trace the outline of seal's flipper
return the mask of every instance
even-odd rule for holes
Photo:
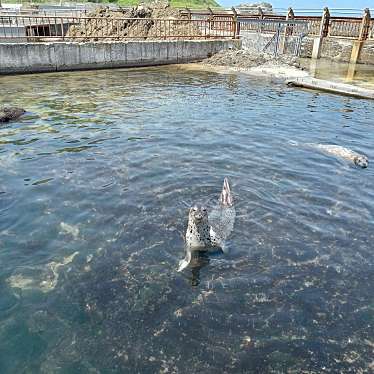
[[[192,256],[191,257],[191,252],[188,250],[187,249],[185,258],[179,261],[179,265],[177,271],[178,272],[180,272],[186,268],[190,264]]]
[[[232,196],[228,180],[227,178],[224,178],[223,188],[220,197],[220,202],[223,206],[227,206],[231,207],[233,204],[233,196]]]
[[[223,242],[222,244],[221,242],[220,249],[221,249],[223,253],[227,255],[229,252],[229,250],[225,242]]]

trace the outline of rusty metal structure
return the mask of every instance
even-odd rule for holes
[[[296,21],[304,21],[308,23],[308,36],[320,36],[321,30],[324,37],[335,37],[353,39],[358,39],[360,36],[360,29],[363,18],[366,19],[366,31],[364,34],[369,39],[374,39],[374,20],[370,18],[370,12],[365,9],[363,17],[341,16],[331,16],[328,7],[321,11],[321,15],[301,15],[297,14],[290,8],[286,15],[282,15],[273,13],[264,13],[260,7],[256,14],[240,12],[240,10],[217,11],[212,15],[223,17],[231,15],[235,15],[237,20],[239,29],[245,31],[250,31],[251,27],[255,27],[254,23],[250,24],[249,20],[266,20],[273,21],[280,20],[284,21],[289,20],[291,15],[292,19]],[[189,10],[191,19],[206,19],[212,13],[202,10]],[[270,23],[262,30],[265,32],[274,32],[274,23]],[[181,10],[182,15],[185,11]],[[257,31],[255,28],[251,31]]]
[[[301,44],[303,39],[308,33],[308,24],[306,21],[294,20],[291,19],[287,20],[249,19],[244,22],[242,21],[240,25],[241,27],[240,34],[243,44],[243,48],[258,51],[256,52],[272,54],[275,57],[282,54],[288,54],[296,56],[300,56]]]
[[[0,15],[0,40],[15,40],[19,39],[26,41],[74,40],[95,41],[103,40],[144,39],[198,39],[237,38],[237,24],[232,16],[222,18],[214,16],[208,19],[191,19],[187,18],[175,19],[133,18],[112,18],[75,16],[46,16],[22,15],[10,16]],[[74,27],[79,27],[79,33],[71,33]],[[152,34],[146,34],[143,30],[148,30],[152,27]],[[131,31],[123,31],[130,26]]]
[[[257,14],[242,12],[234,7],[229,10],[202,10],[180,9],[180,19],[151,19],[101,18],[89,17],[83,9],[73,14],[53,15],[45,13],[11,14],[0,12],[0,41],[19,40],[25,41],[66,40],[83,39],[78,35],[69,35],[69,29],[73,26],[79,25],[83,30],[84,40],[97,40],[142,39],[141,32],[124,35],[121,31],[124,24],[134,23],[138,25],[139,30],[146,24],[152,23],[159,32],[153,33],[152,38],[159,39],[197,39],[220,38],[239,38],[248,32],[276,34],[280,32],[284,38],[294,35],[304,35],[305,31],[299,29],[307,26],[307,35],[313,37],[330,37],[345,38],[355,40],[374,40],[374,19],[371,18],[369,10],[365,10],[363,17],[331,16],[328,8],[324,9],[320,16],[310,16],[298,15],[291,9],[284,15],[266,13],[259,7]],[[86,29],[96,24],[95,32]],[[284,25],[284,22],[288,22],[288,27],[284,29],[278,25]],[[178,23],[184,31],[178,32]],[[109,29],[113,30],[108,34],[103,31]],[[281,46],[281,50],[285,47]]]

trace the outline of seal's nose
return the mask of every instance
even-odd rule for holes
[[[196,214],[195,216],[195,219],[198,221],[202,220],[203,217],[202,214],[198,213],[200,214]]]

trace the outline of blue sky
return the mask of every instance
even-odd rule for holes
[[[323,8],[324,6],[328,6],[331,8],[346,8],[363,9],[367,7],[374,8],[374,0],[312,0],[314,1],[308,0],[264,0],[269,2],[276,8],[287,8],[290,6],[296,8]],[[218,0],[219,3],[224,6],[229,6],[236,5],[242,3],[247,3],[260,2],[263,0]]]

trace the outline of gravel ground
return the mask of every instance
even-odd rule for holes
[[[203,61],[204,65],[205,64],[216,66],[221,66],[234,67],[242,69],[248,69],[265,65],[266,66],[272,65],[275,66],[289,66],[303,70],[301,66],[297,57],[284,55],[274,59],[274,56],[267,54],[260,54],[256,52],[247,50],[229,50],[227,51],[222,51]]]
[[[111,10],[106,7],[101,7],[88,14],[87,17],[94,17],[98,19],[86,20],[77,25],[72,25],[69,29],[67,37],[75,37],[71,39],[77,41],[99,40],[100,37],[111,37],[117,40],[127,40],[130,38],[133,40],[158,39],[162,38],[166,35],[173,37],[167,39],[177,38],[186,35],[201,35],[199,28],[194,24],[181,17],[178,9],[171,7],[167,2],[159,1],[147,4],[144,4],[128,9]],[[168,19],[167,23],[156,19]],[[128,19],[120,21],[124,18]]]

